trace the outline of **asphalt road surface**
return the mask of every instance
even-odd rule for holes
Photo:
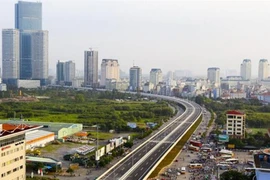
[[[186,109],[182,115],[174,119],[169,125],[162,129],[151,138],[150,138],[142,145],[137,148],[128,155],[123,161],[118,164],[114,166],[102,175],[100,179],[106,179],[110,180],[115,179],[126,179],[130,180],[139,179],[143,179],[145,176],[162,156],[179,138],[196,119],[201,115],[202,111],[200,106],[192,102],[188,101],[184,101],[176,98],[170,97],[164,97],[165,99],[177,102],[186,106]]]

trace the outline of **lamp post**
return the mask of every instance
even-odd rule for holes
[[[99,153],[98,146],[98,124],[96,124],[96,138],[97,136],[96,143],[96,167],[98,170]]]

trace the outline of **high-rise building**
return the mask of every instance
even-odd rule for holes
[[[92,51],[85,51],[84,54],[84,85],[87,86],[94,87],[98,87],[98,51],[94,51],[90,50]]]
[[[129,75],[129,81],[130,79],[129,85],[129,89],[132,91],[140,91],[142,88],[142,70],[141,68],[137,66],[134,66],[130,68]]]
[[[3,180],[13,180],[11,179],[25,180],[26,178],[26,151],[25,147],[26,147],[25,133],[27,130],[28,132],[31,127],[21,125],[15,128],[9,129],[9,124],[0,124],[0,148],[1,146],[0,161],[1,168],[0,175],[0,179]]]
[[[150,80],[149,82],[153,84],[155,87],[158,83],[159,85],[159,82],[162,82],[163,76],[162,78],[162,73],[161,69],[153,68],[155,69],[151,69],[150,74]]]
[[[101,86],[105,86],[106,82],[106,79],[116,79],[114,80],[119,81],[120,72],[119,67],[118,60],[114,59],[103,59],[101,65],[101,77],[100,84]]]
[[[32,33],[31,44],[32,44],[31,48],[32,56],[32,79],[36,79],[41,81],[41,84],[46,84],[46,83],[48,76],[48,31],[36,31]]]
[[[251,80],[251,60],[249,59],[244,59],[242,65],[241,63],[240,76],[241,76],[243,80]]]
[[[208,68],[207,72],[207,76],[208,80],[211,80],[209,81],[213,84],[215,84],[215,86],[220,86],[220,69],[216,67],[210,67],[212,68]]]
[[[31,79],[40,80],[41,85],[45,85],[48,77],[48,31],[42,31],[42,3],[38,2],[33,2],[19,1],[15,6],[15,28],[20,31],[20,79]]]
[[[71,61],[63,62],[58,61],[56,69],[57,70],[56,75],[57,73],[57,84],[61,85],[65,84],[66,85],[72,85],[72,81],[74,80],[75,76],[75,63]]]
[[[269,67],[268,60],[266,59],[260,59],[259,64],[258,75],[258,79],[261,80],[266,80],[268,78],[269,72]]]
[[[65,61],[64,69],[65,73],[64,74],[64,81],[67,82],[72,82],[72,81],[75,77],[76,70],[75,65],[75,63],[71,61],[67,61],[66,63]]]
[[[56,67],[57,82],[55,82],[59,85],[63,83],[64,83],[64,62],[61,62],[59,60],[56,66]]]
[[[16,3],[15,6],[15,28],[21,30],[21,31],[28,30],[42,30],[42,3],[38,2],[34,2],[18,1],[17,5]]]
[[[3,71],[2,78],[4,83],[11,84],[15,84],[16,81],[19,77],[20,70],[19,67],[19,31],[15,29],[3,29],[2,32],[2,63]]]

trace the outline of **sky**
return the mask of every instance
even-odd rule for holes
[[[219,67],[224,75],[230,70],[235,70],[238,76],[240,72],[240,65],[245,58],[252,60],[252,75],[257,78],[258,70],[258,63],[260,59],[270,59],[270,1],[199,1],[137,0],[39,0],[43,5],[43,29],[49,31],[49,68],[55,71],[57,61],[73,60],[76,64],[76,69],[83,70],[84,60],[84,51],[90,48],[99,52],[99,65],[103,59],[119,59],[120,69],[126,72],[134,65],[141,67],[143,74],[149,73],[152,68],[160,68],[164,72],[178,70],[189,70],[194,75],[207,76],[207,67]],[[17,0],[0,0],[0,29],[9,28],[14,28],[14,5]],[[0,57],[2,57],[2,50],[0,46]],[[0,42],[2,45],[2,37]]]

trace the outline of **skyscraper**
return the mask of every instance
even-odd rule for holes
[[[208,68],[207,72],[207,76],[208,80],[211,80],[209,81],[213,84],[215,84],[215,86],[220,86],[220,69],[216,67],[210,67],[212,68]]]
[[[159,85],[159,82],[162,82],[163,76],[162,78],[162,73],[161,69],[153,68],[155,69],[151,69],[150,74],[150,80],[149,82],[153,84],[155,87],[158,83]]]
[[[59,60],[56,66],[56,67],[57,82],[55,82],[59,85],[63,83],[64,83],[64,62],[61,62]]]
[[[98,51],[94,51],[90,50],[92,51],[85,51],[84,54],[84,85],[87,86],[94,87],[98,87]]]
[[[56,69],[57,69],[57,73],[56,71],[57,77],[57,84],[62,85],[72,85],[72,81],[75,77],[75,63],[71,61],[63,62],[58,61]]]
[[[244,80],[251,80],[251,60],[249,59],[244,59],[242,65],[241,63],[240,75],[243,79]]]
[[[31,45],[32,59],[32,79],[36,79],[41,81],[41,84],[46,84],[46,81],[48,77],[48,31],[36,31],[32,33],[31,41],[32,47]]]
[[[142,70],[141,68],[137,66],[134,66],[130,68],[129,74],[130,78],[129,76],[130,81],[129,84],[129,89],[132,91],[140,91],[142,88]]]
[[[3,29],[2,32],[2,61],[3,75],[2,73],[3,82],[9,84],[15,84],[16,81],[19,77],[19,71],[20,73],[19,64],[19,31],[15,29]]]
[[[118,81],[120,76],[120,72],[119,67],[118,60],[114,59],[103,59],[101,65],[101,77],[100,84],[101,86],[105,86],[106,82],[106,79],[116,79],[114,80]]]
[[[64,81],[67,82],[72,82],[72,81],[75,77],[76,70],[75,65],[75,63],[71,61],[67,61],[66,63],[65,61],[64,70]]]
[[[48,77],[48,31],[42,31],[42,3],[38,2],[31,2],[19,1],[15,6],[15,28],[20,31],[20,79],[35,79],[41,81],[41,85],[45,85]]]
[[[17,5],[16,3],[15,6],[15,28],[21,30],[21,31],[28,30],[42,30],[42,3],[38,2],[34,2],[18,1]]]
[[[259,64],[258,75],[258,79],[261,80],[266,80],[268,78],[269,72],[269,67],[268,60],[266,59],[260,59]]]

